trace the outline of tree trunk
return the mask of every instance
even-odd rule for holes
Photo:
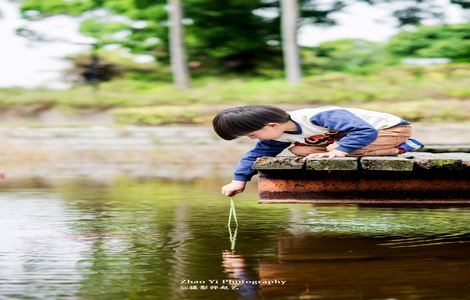
[[[170,33],[169,37],[170,43],[170,53],[172,74],[174,83],[178,89],[185,89],[189,87],[189,78],[186,59],[186,53],[184,44],[182,18],[182,5],[181,0],[169,0],[168,4],[169,18],[169,27]]]
[[[292,84],[299,84],[301,81],[301,72],[299,55],[299,51],[297,43],[297,26],[299,14],[298,9],[298,0],[281,0],[281,25],[283,52],[284,68],[287,81]]]

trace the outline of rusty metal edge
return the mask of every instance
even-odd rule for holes
[[[421,204],[423,205],[428,204],[439,204],[443,205],[464,204],[470,204],[470,200],[466,199],[444,200],[392,200],[389,199],[385,200],[343,200],[339,199],[335,200],[312,200],[304,199],[306,200],[290,199],[259,199],[257,204],[375,204],[379,205],[388,204],[408,204],[412,205]]]

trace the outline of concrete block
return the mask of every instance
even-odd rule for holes
[[[375,157],[360,157],[360,161],[362,169],[366,170],[379,171],[412,171],[413,169],[414,161],[411,159],[395,157],[382,157],[379,156]]]
[[[434,169],[457,170],[466,169],[470,167],[470,153],[439,153],[439,154],[420,152],[414,152],[410,153],[404,154],[399,157],[413,159],[415,167],[423,169]]]
[[[283,156],[278,157],[261,157],[257,159],[252,168],[258,170],[276,170],[297,169],[302,169],[304,164],[301,157]]]
[[[342,158],[316,158],[307,160],[306,165],[306,170],[323,170],[327,171],[334,170],[336,171],[341,170],[341,171],[346,170],[357,170],[358,167],[357,158],[353,157],[346,157]]]

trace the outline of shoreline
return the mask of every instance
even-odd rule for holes
[[[229,178],[232,170],[242,154],[254,146],[255,141],[243,138],[235,141],[225,141],[217,137],[209,126],[164,126],[146,127],[130,126],[124,127],[92,126],[79,128],[61,127],[29,128],[25,127],[9,128],[0,128],[0,142],[3,150],[0,159],[0,168],[6,175],[6,180],[22,178],[58,179],[81,177],[100,180],[124,176],[139,178],[153,178],[190,180],[213,177],[218,178]],[[426,144],[470,144],[470,123],[422,124],[422,123],[413,124],[414,132],[413,136]]]

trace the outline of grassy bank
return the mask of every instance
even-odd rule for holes
[[[313,77],[304,78],[304,82],[297,86],[287,85],[283,79],[274,80],[252,79],[206,78],[193,81],[191,89],[186,91],[179,91],[173,88],[172,83],[130,81],[118,80],[101,84],[98,90],[88,86],[75,87],[68,90],[53,90],[37,89],[33,90],[13,89],[0,89],[0,109],[23,116],[32,116],[48,109],[58,109],[67,114],[72,114],[85,110],[105,110],[112,114],[118,123],[154,125],[172,123],[205,123],[217,109],[216,105],[226,106],[251,103],[280,104],[293,106],[318,105],[345,105],[375,109],[396,113],[415,121],[464,121],[470,119],[470,64],[460,64],[458,65],[444,65],[425,68],[404,66],[386,69],[376,75],[358,76],[341,73],[331,73]]]

